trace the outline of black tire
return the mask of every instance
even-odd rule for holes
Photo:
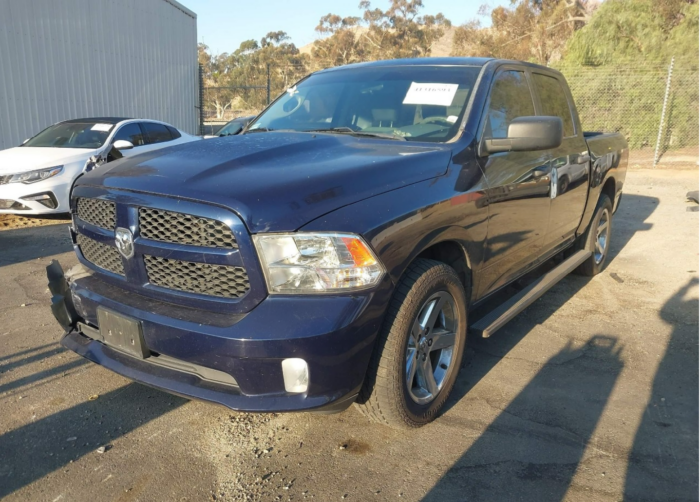
[[[466,341],[467,325],[466,294],[455,270],[444,263],[426,259],[417,259],[408,269],[398,285],[390,304],[371,359],[363,387],[355,404],[362,413],[373,421],[400,429],[411,429],[427,424],[435,418],[445,403],[453,387],[460,367]],[[450,353],[451,361],[444,371],[441,385],[430,402],[420,404],[414,400],[414,390],[409,390],[406,363],[410,343],[415,344],[416,338],[410,335],[419,316],[436,295],[441,295],[448,304],[452,298],[449,309],[454,336],[450,335],[454,342]],[[427,343],[421,343],[422,350],[427,350],[427,357],[436,356],[442,357],[443,350],[432,348],[432,334],[427,330],[424,337],[419,338]],[[419,360],[420,350],[411,359]],[[440,368],[444,367],[443,359],[439,359]],[[442,320],[446,319],[446,314],[440,314]]]
[[[590,277],[597,275],[605,268],[610,247],[612,232],[612,221],[613,209],[612,202],[606,194],[601,194],[597,204],[595,212],[591,222],[586,232],[580,236],[577,242],[577,248],[591,251],[593,255],[576,269],[577,274]],[[598,240],[601,223],[605,218],[607,221],[605,245],[602,253],[600,253],[600,247],[595,246]]]

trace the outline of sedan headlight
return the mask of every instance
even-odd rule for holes
[[[312,294],[336,292],[344,292],[369,288],[377,284],[385,271],[368,245],[358,235],[337,233],[294,233],[292,234],[260,234],[253,237],[264,271],[270,293],[295,294]]]
[[[29,184],[41,181],[50,178],[59,174],[63,171],[63,166],[57,166],[53,167],[47,168],[12,175],[8,183],[22,183]]]

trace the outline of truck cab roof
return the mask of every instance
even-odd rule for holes
[[[365,62],[346,65],[322,70],[318,73],[341,71],[361,68],[405,66],[483,66],[491,62],[497,61],[501,63],[523,65],[529,67],[557,71],[552,68],[537,64],[521,61],[484,57],[427,57],[423,58],[408,58]]]

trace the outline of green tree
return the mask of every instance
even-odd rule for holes
[[[530,61],[542,64],[547,64],[561,58],[563,49],[571,35],[588,21],[591,8],[586,0],[511,0],[511,7],[498,7],[489,12],[488,6],[483,6],[480,10],[480,15],[490,15],[491,27],[487,29],[483,28],[477,19],[459,27],[455,30],[452,55],[465,56],[481,56]]]
[[[696,0],[608,0],[602,4],[586,26],[575,34],[569,42],[565,61],[570,64],[602,65],[625,60],[667,60],[673,55],[698,62],[698,6]]]
[[[301,54],[284,31],[269,32],[259,42],[255,40],[245,40],[234,52],[211,55],[206,46],[200,44],[199,61],[204,65],[205,85],[205,105],[216,110],[217,118],[221,118],[227,109],[237,109],[247,112],[258,111],[267,103],[266,86],[269,72],[272,95],[281,92],[307,73],[309,64],[308,56]]]
[[[328,36],[315,42],[312,55],[320,66],[334,66],[360,61],[429,56],[434,43],[442,37],[451,24],[441,12],[435,15],[419,15],[423,5],[422,0],[392,0],[387,10],[372,7],[370,1],[364,0],[358,5],[362,12],[362,17],[341,17],[332,13],[322,17],[316,30],[320,34]]]

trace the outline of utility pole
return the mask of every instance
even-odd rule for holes
[[[271,99],[271,86],[270,69],[270,65],[271,64],[267,63],[267,103],[269,106]]]

